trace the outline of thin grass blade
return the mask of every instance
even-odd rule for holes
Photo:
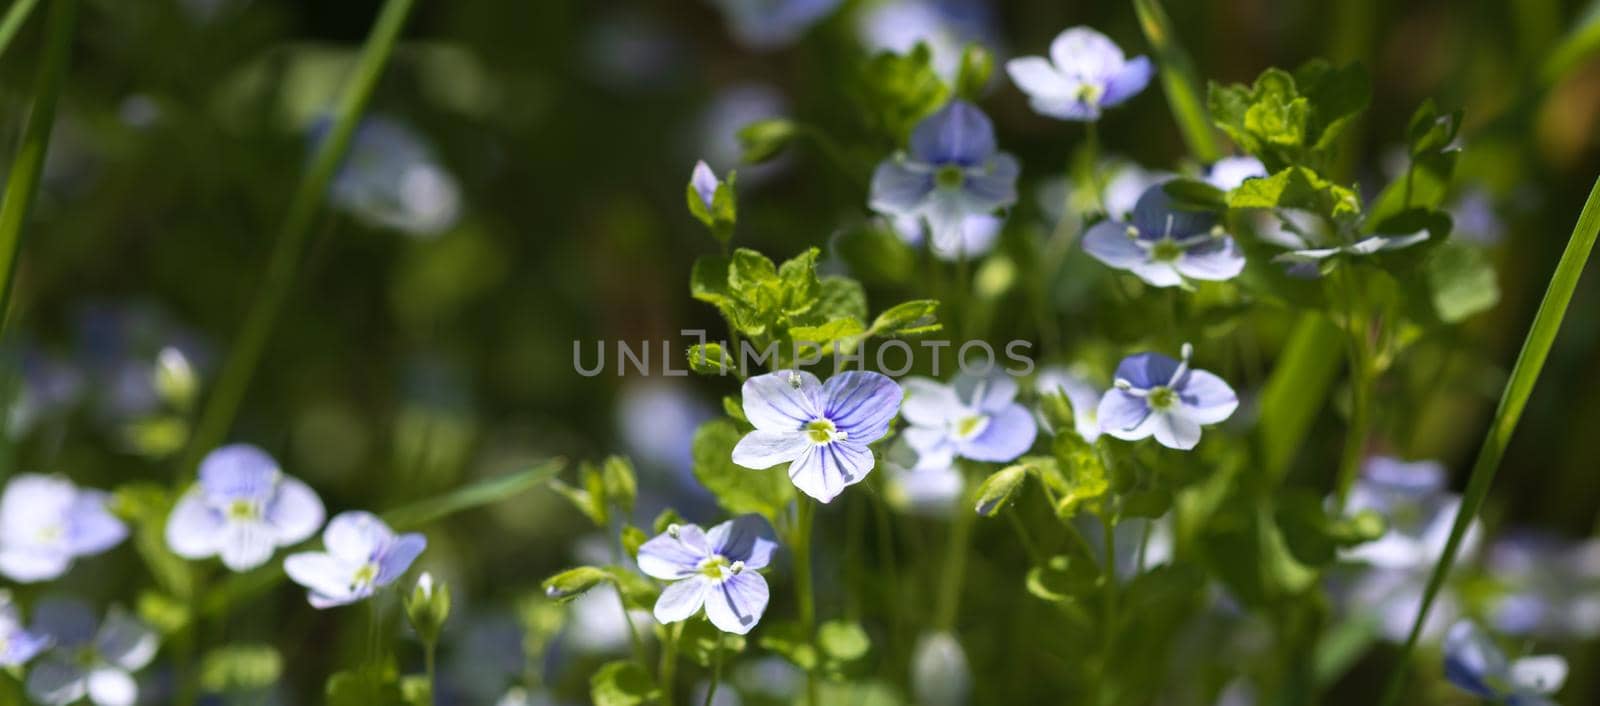
[[[38,0],[17,0],[7,11],[3,19],[0,19],[0,55],[3,55],[6,49],[24,24],[38,3]]]
[[[1178,42],[1170,19],[1158,0],[1132,0],[1143,33],[1150,44],[1160,69],[1159,73],[1170,107],[1193,157],[1209,164],[1222,156],[1222,151],[1211,125],[1200,80],[1190,57]]]

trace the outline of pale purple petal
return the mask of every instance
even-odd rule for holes
[[[51,641],[47,636],[31,633],[18,628],[0,636],[0,667],[16,667],[24,665],[51,645]]]
[[[988,462],[1008,462],[1027,452],[1035,440],[1037,429],[1032,417],[1022,405],[1013,403],[992,415],[985,430],[975,438],[958,443],[958,455],[969,459]]]
[[[755,430],[742,437],[733,450],[731,456],[734,463],[743,467],[757,470],[769,468],[779,464],[793,461],[812,445],[805,431],[773,431]]]
[[[249,500],[263,503],[271,497],[281,473],[275,460],[259,448],[248,444],[233,444],[213,450],[202,461],[199,470],[200,483],[209,497],[214,501],[233,500]]]
[[[0,573],[13,580],[22,583],[32,583],[54,579],[65,573],[71,566],[71,556],[61,551],[44,551],[30,547],[0,547]]]
[[[386,586],[393,582],[406,572],[415,560],[425,549],[427,545],[426,537],[419,533],[407,533],[401,535],[384,551],[379,559],[379,570],[374,582],[376,586]]]
[[[758,515],[748,514],[720,524],[712,528],[706,535],[712,553],[724,557],[730,562],[739,561],[744,563],[747,569],[762,569],[768,565],[777,545],[771,538],[772,533],[767,521]]]
[[[970,213],[967,202],[962,192],[957,190],[939,189],[933,193],[923,206],[922,215],[928,227],[934,248],[957,248],[965,238],[966,219]]]
[[[795,431],[821,416],[823,395],[821,382],[812,373],[801,371],[780,371],[751,377],[742,386],[743,408],[747,418],[756,429],[767,431]]]
[[[1179,366],[1178,361],[1160,353],[1147,352],[1129,356],[1123,359],[1117,368],[1115,375],[1116,379],[1125,380],[1137,389],[1146,390],[1157,386],[1168,385]]]
[[[221,513],[208,506],[203,499],[203,490],[197,487],[190,490],[183,495],[170,514],[165,530],[165,537],[168,547],[178,556],[189,559],[200,559],[212,556],[218,552],[224,526],[224,519]]]
[[[1143,90],[1149,82],[1154,72],[1153,65],[1147,57],[1141,55],[1128,60],[1109,80],[1105,85],[1105,90],[1100,99],[1100,105],[1104,107],[1115,107]]]
[[[87,673],[79,666],[64,656],[51,655],[38,662],[29,672],[26,681],[26,690],[31,700],[46,706],[66,706],[82,699],[87,693]]]
[[[1100,111],[1097,104],[1087,102],[1078,97],[1060,98],[1037,96],[1031,96],[1030,105],[1034,111],[1043,115],[1063,120],[1078,121],[1094,121],[1100,117]],[[1072,90],[1077,93],[1076,85]]]
[[[1148,186],[1135,205],[1133,212],[1133,225],[1138,229],[1140,237],[1154,239],[1166,236],[1175,239],[1182,239],[1210,231],[1217,222],[1216,216],[1210,212],[1179,209],[1164,188],[1165,181]]]
[[[901,414],[912,425],[941,427],[965,414],[967,410],[952,387],[927,378],[915,377],[904,380],[905,398]]]
[[[1020,90],[1032,96],[1056,99],[1065,99],[1072,98],[1076,82],[1069,82],[1067,78],[1057,71],[1053,65],[1043,57],[1030,56],[1013,59],[1007,62],[1005,66],[1007,73]]]
[[[341,593],[332,595],[314,591],[308,592],[308,602],[315,609],[322,610],[351,604],[372,595],[372,590],[370,586],[355,586],[345,589]]]
[[[703,161],[698,161],[692,171],[691,184],[708,211],[713,207],[714,197],[718,187],[718,179],[709,166]]]
[[[1175,263],[1176,270],[1183,275],[1193,279],[1211,281],[1225,281],[1238,276],[1243,270],[1246,264],[1246,259],[1231,237],[1224,237],[1219,239],[1189,248]]]
[[[978,411],[991,413],[1006,409],[1016,399],[1018,387],[1014,379],[1005,374],[994,373],[986,375],[964,374],[959,375],[953,380],[951,385],[955,390],[958,398],[965,402],[967,407]]]
[[[89,645],[95,638],[97,631],[97,617],[86,603],[75,599],[47,598],[34,606],[32,627],[35,632],[51,637],[58,647],[73,650]]]
[[[836,441],[828,444],[814,446],[792,464],[789,469],[790,479],[799,490],[823,503],[829,502],[848,486],[864,479],[873,466],[874,460],[871,452],[866,446],[847,441]]]
[[[265,519],[275,528],[275,543],[281,546],[298,543],[314,535],[321,526],[325,516],[324,506],[314,491],[300,480],[285,476],[279,482],[276,495],[265,510]]]
[[[305,552],[288,555],[284,562],[284,569],[290,579],[324,597],[348,602],[354,597],[353,584],[355,570],[361,565],[352,565],[323,552]]]
[[[1249,156],[1232,156],[1222,158],[1213,163],[1206,176],[1206,182],[1223,191],[1230,191],[1239,187],[1248,179],[1268,176],[1264,166],[1259,159]]]
[[[746,571],[730,577],[712,587],[705,599],[706,615],[718,629],[729,633],[746,634],[759,622],[769,601],[769,591],[764,577],[753,571]]]
[[[1508,666],[1505,656],[1471,620],[1462,620],[1451,626],[1445,637],[1443,644],[1445,678],[1454,685],[1476,696],[1491,698],[1499,696],[1493,684],[1508,677]]]
[[[348,511],[339,514],[331,519],[323,535],[324,544],[331,555],[349,563],[364,564],[370,561],[384,548],[394,541],[393,531],[377,516],[363,511]]]
[[[1201,437],[1201,426],[1196,422],[1181,415],[1170,412],[1158,412],[1151,417],[1153,435],[1156,441],[1166,447],[1181,450],[1190,450],[1197,445]]]
[[[705,601],[707,594],[712,588],[710,579],[701,575],[695,575],[669,585],[663,589],[654,607],[654,616],[659,622],[666,624],[685,620],[698,613]]]
[[[708,542],[698,526],[681,524],[678,528],[679,537],[674,537],[669,533],[660,534],[641,545],[638,552],[637,563],[640,570],[647,575],[661,580],[675,580],[698,574],[700,564],[709,556]],[[691,531],[702,541],[696,542],[688,540]]]
[[[1171,263],[1163,262],[1145,262],[1130,268],[1131,272],[1149,285],[1157,287],[1173,287],[1180,286],[1184,283],[1181,274],[1175,269]]]
[[[1183,406],[1182,415],[1199,424],[1215,424],[1227,419],[1238,408],[1238,398],[1232,388],[1218,376],[1204,370],[1190,369],[1176,387]]]
[[[873,211],[894,216],[919,216],[925,200],[935,189],[934,177],[931,171],[926,169],[914,169],[901,157],[892,157],[879,163],[874,172],[870,189],[869,206]]]
[[[1103,82],[1113,77],[1125,63],[1125,56],[1120,48],[1103,34],[1085,26],[1067,28],[1055,37],[1050,46],[1050,56],[1057,70],[1066,76]]]
[[[241,519],[226,522],[218,542],[219,555],[223,564],[232,571],[239,572],[247,571],[263,564],[270,559],[276,548],[276,532],[271,526],[258,520]]]
[[[910,140],[910,150],[913,157],[922,162],[935,165],[952,164],[971,166],[982,164],[995,154],[996,146],[992,123],[982,111],[970,103],[954,99],[942,109],[922,121],[914,130]]]
[[[109,512],[107,505],[110,498],[103,491],[80,491],[69,510],[66,518],[68,550],[75,556],[83,556],[101,553],[121,543],[128,535],[128,527]]]
[[[1091,227],[1083,237],[1083,249],[1103,264],[1128,271],[1149,261],[1148,253],[1135,242],[1128,234],[1128,224],[1111,220],[1104,220]]]
[[[907,445],[916,455],[915,468],[948,468],[954,461],[955,449],[946,426],[909,426],[901,434]]]
[[[1118,389],[1108,390],[1102,399],[1097,411],[1097,415],[1102,432],[1119,439],[1134,440],[1148,436],[1148,433],[1138,433],[1138,427],[1153,415],[1145,400]]]
[[[1077,433],[1087,441],[1093,442],[1099,435],[1098,409],[1103,393],[1092,384],[1078,375],[1058,369],[1047,369],[1039,374],[1035,384],[1036,390],[1039,394],[1064,394],[1069,402],[1074,416],[1074,425]]]
[[[1512,684],[1524,693],[1547,694],[1556,692],[1565,683],[1570,667],[1564,658],[1554,655],[1537,655],[1520,658],[1511,663],[1509,671]],[[1525,698],[1517,706],[1528,703]]]
[[[143,668],[153,660],[159,645],[158,635],[152,628],[122,610],[113,609],[100,629],[95,639],[95,646],[99,656],[112,665],[125,670],[135,671]]]
[[[984,214],[1014,204],[1017,199],[1015,184],[1021,168],[1013,156],[1000,152],[980,170],[968,170],[961,188],[964,204],[964,216]]]
[[[824,387],[824,416],[835,424],[838,429],[847,433],[852,441],[865,444],[875,441],[886,433],[890,422],[898,413],[903,394],[901,387],[886,375],[870,371],[847,371],[831,377]]]
[[[133,677],[123,670],[111,668],[96,668],[89,673],[87,679],[87,693],[89,700],[97,706],[134,706],[138,697],[138,686]]]

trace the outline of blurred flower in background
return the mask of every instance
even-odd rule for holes
[[[325,518],[323,504],[314,491],[302,481],[285,475],[266,452],[246,444],[235,444],[212,451],[201,461],[198,483],[180,498],[165,528],[166,542],[175,554],[192,560],[216,556],[232,571],[245,571],[266,563],[278,547],[296,544],[315,534]]]
[[[396,119],[383,116],[372,116],[363,120],[354,133],[348,153],[332,184],[330,197],[333,205],[372,227],[392,229],[418,238],[433,238],[453,228],[460,217],[461,205],[460,188],[454,176],[435,156],[433,150],[419,133]],[[313,142],[321,141],[331,123],[324,119],[317,122],[311,130]]]
[[[104,552],[122,542],[128,535],[128,528],[108,511],[108,494],[95,490],[81,489],[64,477],[24,473],[12,476],[0,498],[0,573],[15,581],[26,583],[52,580],[66,573],[76,559]]]
[[[974,42],[984,46],[993,54],[999,54],[992,7],[985,3],[971,0],[891,0],[870,5],[857,15],[857,31],[863,45],[870,51],[888,51],[900,54],[909,54],[919,42],[927,44],[932,53],[933,64],[938,74],[949,83],[955,81],[966,43]]]
[[[740,185],[758,183],[781,169],[786,160],[784,155],[760,164],[742,164],[742,146],[737,136],[741,128],[758,121],[785,116],[790,106],[782,92],[770,84],[753,82],[739,82],[720,87],[698,115],[692,152],[704,160],[720,174],[737,168]]]
[[[1499,592],[1491,599],[1488,611],[1489,622],[1496,632],[1511,636],[1550,639],[1588,640],[1600,635],[1600,539],[1573,543],[1545,533],[1517,531],[1496,539],[1487,549],[1484,565]]]
[[[47,599],[35,608],[34,629],[51,638],[54,647],[30,669],[26,682],[27,694],[38,703],[50,706],[64,706],[86,698],[97,706],[131,706],[138,700],[139,688],[133,675],[152,661],[159,647],[158,635],[151,628],[119,609],[113,608],[101,624],[86,604],[71,599]]]
[[[710,0],[724,15],[729,32],[736,41],[748,48],[760,51],[766,51],[784,47],[796,41],[814,25],[828,16],[840,5],[842,0]]]

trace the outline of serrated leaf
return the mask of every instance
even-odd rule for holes
[[[1304,209],[1338,218],[1355,216],[1361,212],[1359,198],[1352,189],[1332,183],[1306,167],[1288,167],[1267,177],[1248,180],[1228,194],[1228,207],[1235,209],[1264,209],[1285,208]]]
[[[693,442],[694,471],[696,478],[712,492],[721,507],[732,515],[755,513],[765,516],[770,522],[777,524],[779,516],[794,497],[794,489],[782,466],[760,470],[746,469],[733,463],[731,455],[742,434],[731,421],[719,419],[705,423],[697,430]]]

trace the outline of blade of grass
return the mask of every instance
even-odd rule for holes
[[[222,440],[233,421],[279,315],[289,295],[309,240],[312,222],[318,212],[333,177],[345,155],[355,129],[391,55],[415,0],[387,0],[366,40],[353,75],[339,99],[330,129],[315,151],[306,174],[294,194],[266,270],[238,336],[202,412],[180,468],[185,472],[195,467],[203,454]]]
[[[395,531],[415,530],[458,513],[506,500],[543,484],[555,477],[565,467],[566,459],[552,458],[526,469],[465,486],[439,497],[426,498],[380,514]],[[208,615],[222,614],[244,601],[272,588],[285,578],[282,562],[274,562],[250,572],[231,576],[206,595],[201,610]],[[319,539],[306,543],[311,546]]]
[[[1160,67],[1159,73],[1170,107],[1193,157],[1205,163],[1213,162],[1222,155],[1206,109],[1201,84],[1191,59],[1178,42],[1171,21],[1158,0],[1132,0],[1142,30]]]
[[[1548,355],[1600,230],[1600,179],[1593,187],[1540,305],[1502,396],[1472,472],[1443,553],[1431,575],[1410,633],[1388,682],[1382,703],[1386,706],[1395,706],[1403,691],[1411,657],[1434,600],[1451,569],[1469,524],[1484,503],[1505,451]]]
[[[0,55],[2,55],[38,3],[38,0],[17,0],[7,11],[4,17],[0,22]]]
[[[1567,75],[1590,55],[1600,50],[1600,4],[1591,4],[1575,28],[1566,35],[1549,54],[1541,69],[1540,75],[1542,86],[1547,87],[1558,82]]]
[[[34,103],[25,125],[21,145],[10,170],[0,202],[0,279],[0,334],[4,330],[27,221],[38,190],[55,116],[55,110],[66,75],[78,5],[77,0],[59,0],[52,4],[49,19],[49,34],[34,86]],[[14,34],[21,21],[15,5],[5,18],[4,31]]]

